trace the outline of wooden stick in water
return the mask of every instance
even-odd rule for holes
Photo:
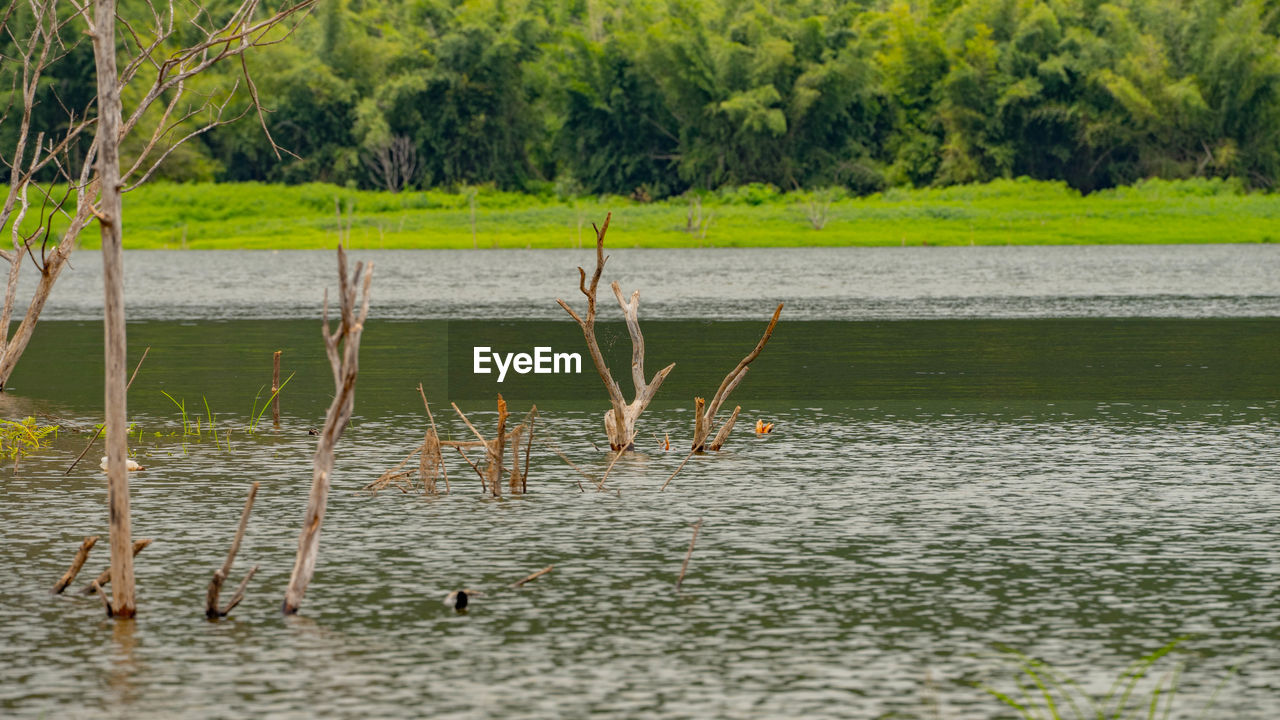
[[[702,522],[700,517],[694,526],[693,533],[689,547],[685,557],[677,580],[675,584],[675,589],[677,593],[680,591],[681,585],[686,573],[690,560]]]
[[[500,393],[497,400],[498,415],[497,432],[495,439],[490,446],[488,470],[489,474],[488,478],[490,491],[493,497],[501,497],[501,487],[500,483],[506,439],[506,422],[508,417],[507,404]]]
[[[418,388],[421,397],[430,422],[431,432],[436,436],[436,445],[442,447],[439,438],[438,430],[434,421],[434,418],[428,403],[422,383],[419,383]],[[441,458],[439,465],[446,487],[446,495],[450,492],[449,480],[446,467]]]
[[[475,463],[470,460],[461,447],[455,447],[455,449],[460,454],[475,471],[480,478],[482,485],[482,491],[485,486],[485,476]]]
[[[688,454],[672,474],[668,478],[660,488],[660,492],[664,491],[667,486],[682,469],[691,457],[692,458],[697,452],[695,449]]]
[[[207,591],[206,602],[206,618],[213,619],[225,616],[235,604],[229,605],[226,610],[219,610],[218,602],[221,589],[230,573],[247,528],[247,524],[260,483],[255,481],[251,488],[240,518],[237,530],[227,556],[222,565],[214,574]],[[238,594],[242,595],[245,583],[242,584]]]
[[[227,606],[221,610],[221,615],[225,617],[242,601],[248,584],[257,571],[259,566],[255,565],[246,575],[238,586]]]
[[[512,465],[509,476],[509,490],[511,494],[518,494],[522,492],[521,487],[519,452],[523,426],[518,426],[511,432],[511,447]]]
[[[278,430],[280,426],[279,394],[280,386],[280,359],[282,351],[278,350],[273,353],[273,370],[271,391],[272,393],[272,403],[273,427]]]
[[[90,551],[98,540],[97,536],[85,537],[77,552],[70,567],[53,587],[52,594],[60,594],[73,582],[87,560]]]
[[[534,404],[529,414],[529,436],[528,441],[525,447],[525,456],[524,469],[521,479],[521,493],[527,493],[527,481],[529,466],[530,453],[534,438],[534,424],[537,413],[537,408]]]
[[[455,411],[482,444],[487,446],[488,442],[478,431],[471,422],[455,403],[451,403],[451,405]]]
[[[603,490],[606,480],[617,461],[627,449],[633,449],[636,433],[632,432],[628,437],[622,448],[618,450],[606,469],[606,470],[597,484],[598,491]]]
[[[515,588],[520,587],[527,583],[540,577],[552,571],[554,567],[553,564],[533,573],[526,577],[510,585],[510,587]]]

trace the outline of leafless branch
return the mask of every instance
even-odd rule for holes
[[[576,313],[563,299],[556,299],[558,303],[582,329],[589,353],[609,396],[612,409],[605,414],[606,431],[613,451],[634,449],[635,422],[651,401],[665,378],[674,367],[674,362],[657,373],[652,380],[645,380],[644,363],[644,343],[638,320],[639,291],[633,293],[630,301],[624,300],[619,286],[615,282],[611,286],[624,315],[632,343],[632,374],[635,396],[632,402],[627,403],[618,384],[605,361],[595,334],[598,286],[607,258],[603,253],[604,241],[611,215],[606,216],[603,227],[592,226],[596,231],[596,266],[588,287],[584,268],[579,267],[580,280],[579,289],[587,299],[587,310],[585,318]]]

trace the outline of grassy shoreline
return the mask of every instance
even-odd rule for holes
[[[132,249],[300,249],[333,247],[337,237],[336,202],[343,207],[343,227],[350,223],[352,248],[569,248],[592,243],[591,224],[613,212],[610,237],[613,247],[737,247],[1224,243],[1280,242],[1280,194],[1247,194],[1231,183],[1217,180],[1153,181],[1083,196],[1060,183],[1021,179],[936,189],[896,190],[856,199],[831,192],[782,194],[766,186],[752,186],[700,196],[704,232],[688,226],[699,211],[688,198],[646,203],[619,197],[563,199],[477,188],[453,193],[438,191],[391,193],[353,190],[330,185],[198,184],[150,184],[125,196],[125,246]],[[98,230],[91,226],[81,236],[83,248],[98,247]],[[825,208],[825,226],[816,230],[810,220]],[[473,235],[471,199],[475,201]]]

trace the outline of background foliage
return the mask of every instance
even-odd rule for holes
[[[278,158],[252,118],[202,136],[166,163],[168,180],[326,182],[364,189],[388,187],[377,162],[399,137],[412,148],[410,181],[392,190],[491,184],[500,189],[569,195],[620,194],[643,200],[757,182],[785,190],[839,186],[857,195],[902,186],[944,186],[1022,176],[1062,182],[1085,193],[1151,178],[1231,177],[1250,188],[1274,188],[1280,177],[1280,0],[939,0],[935,2],[803,0],[324,0],[298,34],[249,60],[273,137],[293,154]],[[92,58],[84,46],[72,50],[46,85],[37,120],[55,128],[60,104],[81,105],[93,96]],[[208,93],[245,93],[241,67],[229,65],[201,81]],[[122,13],[145,23],[147,12],[141,0],[124,0]],[[0,123],[0,148],[15,129]]]

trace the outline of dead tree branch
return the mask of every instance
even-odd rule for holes
[[[517,588],[521,587],[527,583],[549,573],[554,569],[554,565],[546,567],[531,574],[522,579],[515,582],[510,585],[511,588]]]
[[[227,616],[240,601],[249,580],[258,569],[256,565],[249,571],[232,599],[225,608],[219,608],[218,602],[221,589],[230,573],[247,528],[247,524],[260,483],[254,481],[248,496],[231,546],[222,566],[215,572],[208,588],[206,598],[206,618],[215,619]]]
[[[313,459],[313,481],[298,545],[298,552],[282,607],[284,614],[296,614],[313,575],[318,554],[320,531],[327,503],[334,458],[334,448],[349,423],[354,405],[354,393],[358,372],[359,346],[369,308],[369,295],[373,266],[357,262],[353,272],[349,272],[345,250],[338,245],[338,267],[340,316],[338,328],[330,332],[327,289],[324,302],[322,332],[335,386],[335,395],[328,410]]]
[[[112,571],[110,566],[101,572],[94,581],[82,589],[82,594],[91,594],[96,591],[94,589],[94,584],[104,587],[112,582]],[[139,553],[154,541],[151,539],[143,539],[132,542],[131,557],[136,557]]]
[[[55,584],[52,590],[52,594],[61,594],[67,587],[71,585],[87,560],[91,550],[98,540],[97,536],[85,537],[73,560],[71,566]]]
[[[783,307],[783,303],[779,303],[762,337],[752,351],[727,374],[709,403],[705,403],[703,398],[695,398],[695,427],[692,448],[693,452],[702,452],[707,449],[719,450],[727,440],[729,433],[736,422],[741,406],[736,406],[729,419],[718,431],[709,445],[707,439],[715,428],[715,418],[725,400],[746,376],[750,365],[760,354],[771,338]]]
[[[655,374],[652,380],[646,380],[644,368],[644,342],[638,321],[639,291],[634,292],[629,301],[624,299],[618,283],[612,283],[611,287],[624,315],[632,343],[632,360],[631,367],[635,396],[632,402],[627,403],[618,384],[604,360],[595,332],[598,286],[607,258],[603,253],[604,242],[611,216],[609,213],[601,227],[592,226],[596,232],[596,266],[588,287],[585,269],[579,267],[581,292],[587,299],[587,310],[585,318],[577,313],[563,299],[556,299],[558,303],[582,329],[589,353],[608,393],[612,409],[605,414],[606,432],[613,450],[633,450],[636,433],[636,421],[646,408],[675,364],[669,365]]]
[[[0,322],[0,392],[28,345],[51,292],[83,232],[93,220],[118,221],[99,199],[132,189],[147,181],[180,145],[255,110],[261,120],[266,113],[244,59],[253,50],[288,39],[318,0],[289,0],[275,12],[261,12],[261,0],[238,0],[221,27],[199,21],[210,16],[203,4],[146,3],[146,17],[133,18],[113,0],[30,0],[10,3],[0,18],[0,27],[13,47],[0,61],[0,83],[13,86],[11,111],[0,111],[0,121],[17,128],[7,162],[8,186],[0,213],[0,228],[12,223],[13,237],[0,257],[10,263]],[[83,108],[66,108],[48,76],[86,38],[95,44],[95,55],[103,64],[98,75],[99,98]],[[34,188],[49,201],[51,190],[35,184],[35,177],[51,171],[75,194],[73,210],[56,201],[47,216],[42,203],[40,223],[24,235],[21,226],[27,218],[29,189]],[[204,93],[190,80],[228,58],[239,58],[248,93],[247,101],[238,95],[239,80],[224,92]],[[104,183],[96,170],[104,152],[118,170],[119,149],[138,132],[147,133],[119,179]],[[48,94],[66,114],[65,126],[55,138],[47,129],[33,127],[33,107],[49,103]],[[29,256],[40,273],[29,301],[19,305],[16,292],[23,255]],[[117,102],[105,107],[102,97],[120,98],[125,93],[133,100],[126,118]],[[51,222],[56,214],[67,218],[67,228],[55,238]],[[277,156],[286,151],[278,147],[262,122],[269,143]],[[103,131],[102,119],[110,119],[116,126]],[[12,332],[10,318],[21,318]],[[93,135],[87,150],[82,146]]]

